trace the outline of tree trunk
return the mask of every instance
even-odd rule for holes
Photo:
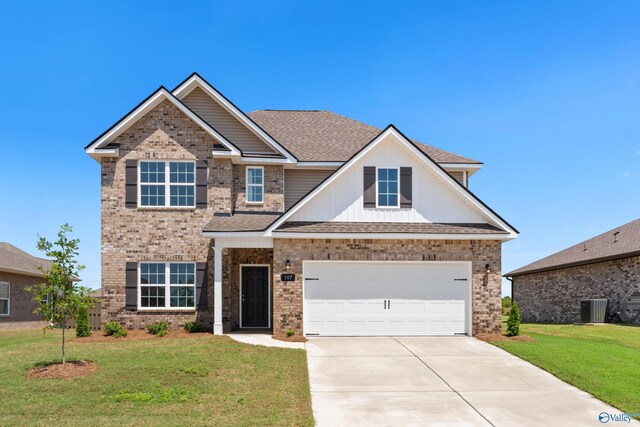
[[[64,366],[65,362],[65,333],[66,325],[63,324],[62,327],[62,363]]]

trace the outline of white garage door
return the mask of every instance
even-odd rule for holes
[[[305,261],[303,265],[304,287],[304,329],[306,335],[335,336],[418,335],[439,335],[470,334],[470,262],[339,262]]]

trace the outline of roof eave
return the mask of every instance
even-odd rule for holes
[[[551,271],[579,266],[592,264],[637,256],[640,256],[640,250],[625,253],[595,258],[567,263],[559,264],[551,266],[536,268],[528,270],[519,271],[520,269],[504,274],[503,277],[516,277],[531,274]]]

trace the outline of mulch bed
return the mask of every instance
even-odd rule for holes
[[[487,342],[506,341],[513,341],[532,342],[536,341],[531,337],[526,335],[510,336],[500,333],[494,333],[492,334],[477,334],[473,336],[476,338]]]
[[[100,331],[92,331],[91,336],[87,337],[77,338],[72,342],[79,343],[112,342],[115,341],[130,341],[153,340],[160,340],[166,338],[184,338],[198,336],[201,334],[209,334],[209,332],[197,333],[188,333],[183,330],[172,330],[168,331],[167,335],[163,337],[159,337],[151,334],[144,330],[128,330],[128,336],[116,338],[112,336],[106,336]]]
[[[34,379],[67,378],[83,377],[91,374],[95,372],[97,368],[96,363],[80,360],[78,361],[70,361],[63,365],[60,363],[32,368],[29,372],[28,377]]]
[[[289,337],[285,335],[273,335],[273,338],[277,340],[288,342],[305,342],[309,341],[303,336],[299,335],[293,335]]]

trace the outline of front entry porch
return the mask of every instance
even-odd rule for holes
[[[216,238],[214,252],[214,334],[230,333],[232,331],[241,331],[270,332],[273,324],[273,289],[272,282],[273,260],[273,251],[270,239],[224,239]]]

